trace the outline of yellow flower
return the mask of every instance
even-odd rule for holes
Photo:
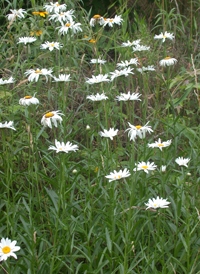
[[[35,11],[31,13],[34,15],[40,15],[42,17],[46,17],[44,16],[50,14],[46,11],[39,11],[37,12]]]
[[[41,30],[35,31],[36,30],[32,31],[31,30],[30,34],[32,37],[35,33],[36,36],[40,36],[42,33],[42,31]]]

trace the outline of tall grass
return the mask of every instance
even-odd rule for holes
[[[67,9],[75,8],[75,21],[81,23],[82,32],[61,36],[56,28],[61,25],[42,17],[32,15],[33,11],[42,9],[43,2],[31,1],[25,19],[17,19],[7,28],[9,23],[5,17],[5,24],[1,29],[2,37],[0,46],[1,54],[0,78],[7,79],[12,75],[16,80],[14,84],[0,85],[1,122],[13,121],[16,130],[1,128],[0,154],[1,182],[1,222],[0,237],[16,240],[21,249],[17,252],[18,260],[11,257],[1,263],[1,273],[17,274],[29,273],[33,274],[66,273],[147,273],[180,273],[195,274],[200,273],[199,209],[199,135],[198,58],[192,36],[187,30],[194,30],[194,22],[185,22],[185,33],[177,10],[170,10],[167,1],[157,2],[159,19],[151,32],[145,20],[140,18],[135,11],[135,22],[129,21],[125,3],[117,12],[124,20],[120,26],[104,27],[97,25],[93,28],[88,24],[91,17],[77,2],[66,1]],[[113,81],[90,85],[85,82],[94,75],[114,72],[117,63],[137,57],[140,65],[134,67],[134,75],[117,77]],[[40,76],[38,82],[29,82],[24,73],[29,69],[53,69],[53,75],[70,74],[71,81],[59,83],[49,76],[48,82]],[[128,122],[133,125],[145,125],[148,121],[154,132],[141,139],[137,137],[135,141],[131,141],[126,130],[129,126]],[[52,128],[41,126],[41,118],[45,113],[58,110],[64,114],[62,123]],[[49,146],[55,144],[55,139],[65,142],[69,141],[79,147],[79,151],[66,153],[49,150]],[[164,209],[146,209],[145,203],[158,196],[167,199],[170,203],[169,207]],[[141,45],[150,46],[150,50],[133,53],[132,47],[121,47],[121,43],[141,39]],[[116,96],[129,91],[141,93],[141,101],[118,102]],[[132,171],[140,161],[154,162],[158,167],[147,174],[143,171]],[[131,176],[110,182],[105,176],[126,168],[130,171]],[[40,105],[23,106],[19,105],[19,99],[28,95],[35,95],[40,101]],[[164,30],[175,33],[175,41],[168,40],[164,43],[152,37]],[[65,45],[59,50],[41,50],[40,45],[47,41],[56,41]],[[153,143],[160,138],[164,141],[172,139],[172,144],[161,151],[157,148],[151,148],[147,145]],[[177,64],[167,68],[159,66],[159,61],[168,55],[178,60]],[[119,129],[117,136],[112,140],[100,136],[99,132],[110,128]],[[86,98],[90,94],[104,93],[108,96],[108,100],[94,103]],[[30,36],[32,31],[37,38],[35,42],[27,45],[17,44],[19,37]],[[180,167],[174,160],[180,156],[191,159],[187,167]],[[10,8],[15,9],[22,8],[22,3],[12,2],[2,12],[2,16],[8,14]],[[140,74],[137,68],[154,64],[156,71]],[[105,65],[91,64],[89,60],[100,57],[107,61]],[[187,49],[182,46],[188,34],[190,45]],[[166,165],[166,172],[161,171],[161,165]],[[194,8],[189,16],[193,17]],[[173,28],[173,19],[177,25]],[[91,43],[92,38],[97,43]]]

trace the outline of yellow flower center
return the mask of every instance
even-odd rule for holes
[[[35,32],[37,36],[40,36],[42,33],[42,31],[40,30]]]
[[[45,118],[49,118],[54,116],[54,114],[50,112],[51,113],[47,113],[45,116]]]
[[[164,38],[167,38],[165,37],[167,36],[163,35]]]
[[[171,57],[167,57],[163,59],[166,59],[164,60],[171,59]]]
[[[23,98],[27,99],[31,99],[33,97],[31,96],[26,96]]]
[[[163,147],[165,145],[162,144],[158,144],[159,147]]]
[[[58,6],[60,6],[60,4],[55,4]]]
[[[102,17],[98,14],[97,14],[93,16],[93,19],[98,19]]]
[[[6,254],[10,252],[11,250],[11,248],[7,246],[3,248],[2,249],[3,253]]]
[[[35,73],[42,73],[42,71],[38,70],[36,70]]]
[[[157,207],[156,203],[155,205],[154,203],[154,207]]]
[[[59,150],[62,150],[62,148],[59,148]]]
[[[96,40],[92,39],[87,41],[90,43],[96,43]]]
[[[64,26],[68,27],[72,24],[68,23]]]
[[[143,126],[137,125],[136,128],[139,129]]]
[[[111,22],[114,20],[112,19],[108,20]]]
[[[119,180],[121,177],[121,175],[118,175]]]
[[[51,44],[51,47],[54,47],[54,44]]]
[[[64,13],[60,13],[60,15],[64,15]]]
[[[147,166],[142,166],[143,169],[147,169],[149,167]]]

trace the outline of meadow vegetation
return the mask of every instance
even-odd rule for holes
[[[199,178],[200,167],[199,124],[200,99],[198,78],[200,73],[199,62],[199,18],[200,0],[188,4],[188,17],[182,15],[177,2],[155,1],[154,11],[156,15],[149,25],[148,18],[139,16],[134,6],[129,7],[127,1],[120,1],[113,15],[108,12],[115,7],[112,5],[106,14],[94,15],[92,8],[87,12],[81,2],[65,0],[51,4],[47,1],[11,1],[2,0],[0,15],[1,26],[0,31],[0,106],[0,204],[1,208],[0,247],[0,273],[19,274],[53,274],[57,273],[118,274],[132,273],[195,274],[200,273],[200,236],[199,223],[200,219]]]

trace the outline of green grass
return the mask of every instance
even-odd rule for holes
[[[1,63],[0,78],[7,79],[13,76],[16,80],[14,84],[0,85],[0,122],[13,121],[16,130],[0,128],[0,177],[1,187],[0,198],[1,218],[0,237],[16,240],[21,249],[16,252],[17,260],[11,257],[1,263],[1,273],[17,274],[81,273],[110,274],[139,273],[200,274],[199,203],[199,116],[198,79],[199,71],[196,44],[192,42],[197,32],[193,22],[191,34],[191,21],[184,21],[185,33],[178,13],[165,3],[166,10],[163,14],[162,4],[157,3],[159,21],[150,30],[145,19],[141,19],[135,11],[134,23],[129,18],[126,3],[122,3],[121,8],[117,10],[117,15],[121,14],[124,21],[120,26],[116,25],[112,28],[96,26],[92,28],[89,24],[91,16],[76,2],[67,2],[67,10],[74,8],[75,21],[81,23],[82,32],[61,36],[56,28],[61,25],[42,17],[32,15],[33,11],[42,9],[43,2],[31,1],[27,7],[28,14],[22,20],[17,19],[7,28],[9,23],[5,15],[9,13],[10,8],[21,8],[22,4],[12,3],[6,6],[6,1],[0,15],[4,23],[1,29],[0,56]],[[86,79],[99,74],[104,74],[115,71],[117,63],[137,57],[141,66],[155,65],[156,71],[140,74],[134,65],[134,75],[121,76],[111,81],[90,85],[86,83]],[[54,77],[60,74],[71,74],[71,81],[63,83],[54,82],[54,78],[48,77],[48,82],[40,75],[38,82],[29,82],[24,73],[29,69],[52,69]],[[154,132],[146,135],[145,139],[136,138],[135,142],[131,141],[126,130],[129,126],[128,122],[134,125],[145,125],[148,121]],[[62,123],[51,129],[41,125],[42,116],[49,112],[58,110],[64,114]],[[49,146],[55,144],[55,139],[64,143],[68,141],[79,146],[79,151],[66,153],[48,150]],[[145,202],[158,196],[170,201],[169,209],[146,210]],[[141,39],[141,45],[151,46],[149,51],[133,52],[131,47],[121,47],[121,43]],[[115,99],[118,94],[140,92],[142,101],[119,102]],[[111,182],[104,177],[114,171],[124,170],[126,167],[132,176]],[[155,162],[157,168],[147,174],[143,171],[133,171],[137,163],[143,161]],[[176,33],[176,40],[166,40],[165,44],[152,38],[163,30],[163,25],[168,32]],[[19,99],[28,95],[33,96],[35,93],[41,104],[27,107],[19,105]],[[62,49],[52,51],[40,49],[40,45],[47,41],[57,41],[64,45]],[[149,148],[148,144],[154,143],[159,137],[163,141],[172,140],[172,144],[161,151],[157,148]],[[98,132],[110,128],[119,129],[118,134],[113,140],[101,137]],[[178,60],[177,64],[168,68],[159,66],[159,61],[168,55]],[[86,96],[98,93],[106,93],[108,100],[99,102],[89,101]],[[19,37],[29,36],[32,30],[37,41],[30,44],[17,44]],[[180,156],[191,159],[187,167],[180,167],[174,160]],[[89,60],[100,57],[108,62],[104,65],[91,64]],[[193,8],[191,16],[197,13],[198,1]],[[161,165],[167,165],[166,172],[160,172]],[[88,43],[89,39],[95,39],[97,43]],[[43,33],[39,36],[35,36],[39,29]],[[173,19],[178,24],[174,27]]]

